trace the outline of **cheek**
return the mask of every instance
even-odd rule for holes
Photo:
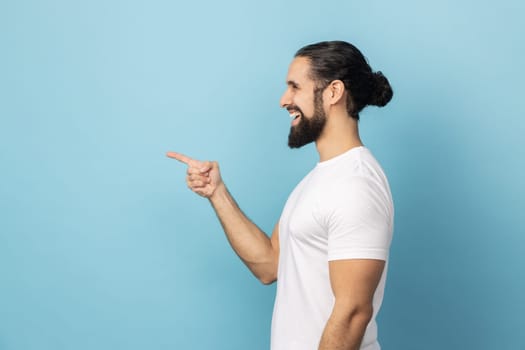
[[[306,98],[296,99],[296,104],[306,116],[310,116],[313,115],[314,111],[314,105],[313,100],[311,100]]]

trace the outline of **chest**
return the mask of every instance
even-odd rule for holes
[[[280,226],[280,236],[281,242],[285,247],[291,244],[310,245],[319,248],[326,246],[327,242],[327,230],[322,224],[320,208],[323,204],[322,194],[323,188],[310,179],[307,178],[297,186],[290,196],[285,206],[281,217]]]

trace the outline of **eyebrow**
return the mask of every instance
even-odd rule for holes
[[[289,86],[295,87],[299,87],[299,84],[296,82],[292,80],[289,80],[285,83]]]

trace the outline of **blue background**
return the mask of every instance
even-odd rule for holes
[[[0,349],[268,349],[271,316],[275,286],[265,287],[253,278],[231,250],[207,201],[186,190],[184,166],[164,156],[169,149],[220,162],[224,179],[245,212],[268,233],[272,229],[291,189],[318,160],[314,146],[292,151],[286,147],[290,118],[278,105],[289,63],[296,49],[318,40],[349,40],[363,51],[374,69],[383,71],[394,87],[395,97],[385,109],[369,108],[362,113],[361,132],[365,144],[375,153],[389,176],[396,206],[396,227],[385,299],[379,318],[380,339],[384,349],[525,349],[525,230],[524,73],[525,51],[522,1],[278,1],[253,2],[234,0],[217,2],[127,1],[3,1],[0,9]]]

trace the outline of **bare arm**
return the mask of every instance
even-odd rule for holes
[[[269,284],[275,281],[277,277],[277,268],[279,255],[278,228],[277,224],[270,238],[251,221],[241,210],[227,189],[221,178],[218,162],[204,162],[195,160],[175,152],[169,152],[167,156],[178,160],[188,165],[186,181],[189,188],[197,194],[209,199],[220,221],[228,240],[235,252],[257,278],[264,284]]]
[[[318,350],[359,350],[361,343],[367,326],[373,314],[373,308],[372,303],[374,294],[381,277],[386,262],[379,260],[358,259],[360,260],[345,260],[329,261],[329,267],[330,279],[335,301],[332,313],[325,327]]]

